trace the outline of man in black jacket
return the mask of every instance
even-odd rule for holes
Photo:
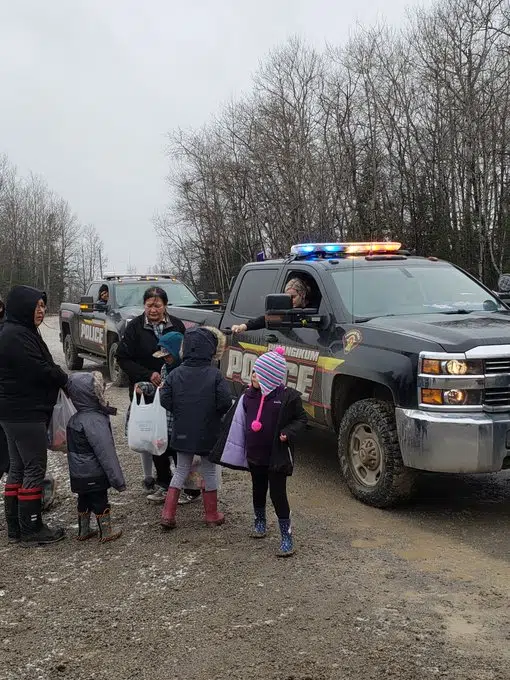
[[[47,428],[60,389],[66,386],[67,376],[55,363],[38,329],[44,319],[46,306],[46,296],[42,291],[26,286],[16,286],[8,294],[6,308],[6,321],[0,335],[0,423],[6,434],[9,447],[10,467],[5,490],[5,509],[10,541],[19,541],[25,547],[56,542],[64,537],[63,529],[51,529],[43,524],[41,515],[43,486],[47,462]]]

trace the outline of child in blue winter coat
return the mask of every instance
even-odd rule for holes
[[[286,485],[288,476],[292,475],[294,465],[293,448],[298,436],[304,429],[307,419],[299,392],[284,385],[287,371],[283,348],[277,348],[260,356],[254,364],[251,386],[246,390],[230,413],[226,423],[224,433],[218,442],[211,457],[211,461],[237,469],[249,470],[252,480],[253,507],[255,516],[253,538],[262,538],[266,536],[266,501],[268,489],[279,522],[281,541],[278,556],[287,557],[293,555],[294,547]]]
[[[116,409],[109,406],[105,400],[105,386],[103,376],[98,372],[74,374],[70,376],[66,389],[77,411],[71,418],[67,427],[67,443],[71,490],[78,495],[78,515],[79,527],[78,540],[84,541],[97,535],[97,531],[92,530],[90,525],[91,513],[95,514],[99,531],[99,539],[102,543],[114,540],[120,537],[122,532],[112,528],[108,491],[111,486],[120,492],[125,491],[126,485],[124,477],[117,455],[110,422],[110,415],[116,415]]]
[[[173,414],[173,424],[171,445],[177,452],[177,467],[167,494],[161,518],[161,526],[166,529],[173,529],[176,525],[175,518],[177,505],[180,493],[190,472],[195,454],[201,458],[200,472],[205,486],[202,494],[205,512],[205,521],[210,527],[224,523],[224,515],[217,510],[217,467],[208,458],[220,434],[222,416],[231,408],[232,396],[228,384],[217,367],[212,365],[213,360],[219,360],[225,348],[225,336],[217,329],[196,326],[185,333],[182,350],[183,363],[168,375],[161,392],[161,405]]]
[[[171,440],[173,425],[173,417],[171,412],[167,410],[168,438],[168,446],[165,452],[160,456],[154,456],[153,459],[157,474],[155,491],[146,497],[150,502],[163,504],[172,478],[172,460],[177,464],[177,455],[171,444]],[[172,331],[160,336],[158,343],[158,351],[154,354],[155,358],[164,359],[164,364],[161,371],[161,381],[163,385],[172,370],[176,369],[181,363],[180,353],[184,336],[178,332]],[[200,495],[200,490],[191,488],[187,483],[179,498],[179,504],[185,504],[197,499]],[[153,399],[157,388],[150,382],[139,382],[136,386],[136,393]]]

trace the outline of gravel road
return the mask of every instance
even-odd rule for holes
[[[224,472],[221,501],[228,523],[213,531],[201,525],[201,508],[196,503],[179,509],[178,530],[163,535],[158,528],[158,509],[148,504],[140,488],[141,474],[138,458],[128,451],[123,433],[123,415],[113,418],[120,458],[130,487],[124,495],[111,492],[112,513],[125,534],[118,542],[102,546],[92,540],[82,545],[72,539],[76,530],[75,501],[69,489],[65,455],[50,454],[50,467],[60,481],[58,504],[47,519],[68,526],[69,538],[55,546],[31,550],[7,546],[4,518],[0,517],[0,679],[5,680],[174,680],[380,680],[387,677],[402,680],[448,679],[503,680],[510,679],[510,474],[470,477],[424,476],[416,504],[397,511],[382,511],[366,507],[352,499],[341,483],[333,437],[310,430],[298,452],[296,472],[289,485],[298,553],[289,560],[276,560],[277,530],[273,521],[268,539],[254,542],[247,536],[251,521],[249,483],[243,473]],[[58,362],[63,362],[56,318],[48,319],[43,332]],[[122,415],[127,405],[127,390],[111,389],[108,396]]]

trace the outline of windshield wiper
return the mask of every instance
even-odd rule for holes
[[[468,314],[473,313],[474,310],[461,309],[457,309],[455,310],[450,310],[438,312],[438,313],[443,314],[451,315],[460,314]]]

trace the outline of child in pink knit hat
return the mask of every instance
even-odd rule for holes
[[[268,489],[279,522],[281,537],[279,556],[287,557],[293,554],[294,548],[286,483],[293,470],[293,448],[297,437],[304,428],[307,419],[299,392],[284,385],[287,369],[283,348],[277,348],[260,356],[255,362],[252,377],[252,384],[241,397],[236,408],[232,410],[229,428],[213,454],[215,462],[230,467],[249,470],[252,478],[254,511],[255,517],[253,538],[262,538],[266,536],[266,501]]]

